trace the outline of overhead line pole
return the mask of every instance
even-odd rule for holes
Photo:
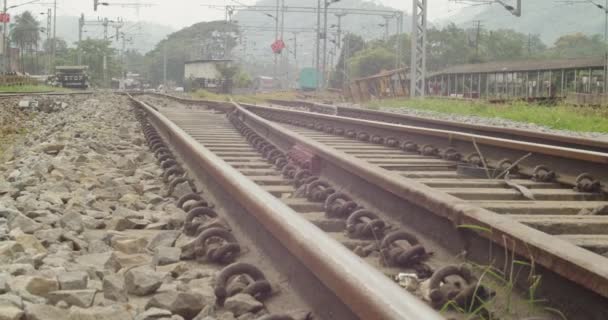
[[[53,32],[52,51],[52,61],[51,65],[52,69],[55,65],[56,53],[56,36],[57,16],[57,0],[54,0],[53,17]]]
[[[5,20],[3,24],[3,50],[4,72],[8,72],[10,68],[10,61],[8,57],[8,52],[10,49],[10,41],[7,41],[7,28],[8,26],[6,20]],[[4,0],[4,4],[3,13],[6,15],[8,9],[7,6],[7,0]]]
[[[320,41],[321,29],[320,31],[321,23],[321,0],[318,0],[317,12],[316,45],[316,57],[315,59],[317,75],[317,91],[321,90],[320,85],[322,82],[322,78],[320,66]]]
[[[323,24],[324,22],[323,31],[323,47],[322,74],[322,81],[321,86],[324,90],[326,88],[327,66],[327,31],[328,25],[327,27],[328,13],[328,6],[329,0],[324,0],[324,15]]]
[[[425,97],[426,73],[426,42],[427,20],[427,0],[414,0],[413,3],[412,19],[413,23],[411,37],[411,47],[410,82],[410,97]]]

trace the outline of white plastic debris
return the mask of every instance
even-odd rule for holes
[[[419,279],[417,275],[413,273],[400,273],[395,276],[395,280],[399,285],[403,287],[407,290],[410,291],[416,291],[419,285]]]

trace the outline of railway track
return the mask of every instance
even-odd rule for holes
[[[210,135],[188,126],[198,127],[198,119],[209,118],[209,111],[191,110],[170,111],[170,103],[159,110],[169,118],[189,128],[191,135],[263,188],[315,224],[384,273],[393,275],[401,270],[412,271],[423,279],[425,272],[440,270],[446,265],[468,261],[500,271],[510,280],[497,288],[513,282],[551,300],[551,304],[574,319],[604,319],[607,274],[603,255],[608,247],[604,230],[608,222],[600,211],[608,203],[599,181],[605,181],[603,174],[607,154],[508,141],[501,139],[452,133],[317,114],[248,105],[238,106],[220,102],[204,102],[179,99],[184,103],[209,107],[239,114],[231,120],[236,128],[264,137],[266,143],[285,153],[291,152],[291,158],[309,162],[310,170],[338,194],[337,198],[356,199],[358,205],[372,213],[366,221],[381,220],[387,234],[403,231],[418,238],[428,252],[435,252],[425,263],[404,267],[386,262],[386,251],[374,247],[376,235],[370,240],[351,237],[357,228],[356,219],[328,218],[327,204],[305,201],[310,191],[294,188],[241,137],[226,137],[230,131],[221,130]],[[593,175],[579,176],[581,163]],[[534,171],[535,163],[553,164]],[[465,164],[463,153],[472,151],[479,153],[468,156]],[[498,179],[487,179],[486,174],[503,175]],[[499,160],[508,155],[513,159],[508,161]],[[523,318],[525,312],[510,318]],[[480,169],[479,162],[485,163],[486,169]],[[513,273],[528,275],[512,278]],[[220,123],[220,118],[215,117],[211,122]],[[543,278],[540,286],[534,279]],[[509,180],[503,179],[508,170]],[[425,296],[418,289],[415,294]],[[537,181],[529,179],[534,174]]]
[[[514,128],[509,128],[467,123],[401,114],[393,112],[341,106],[336,106],[300,100],[289,100],[269,99],[268,102],[275,105],[307,110],[313,112],[328,114],[334,114],[340,116],[391,123],[422,127],[432,129],[436,129],[475,134],[520,141],[543,144],[586,150],[602,152],[608,152],[608,141],[604,141],[581,137],[575,137],[529,130]]]
[[[441,319],[440,315],[400,288],[382,274],[364,263],[278,199],[283,194],[293,192],[289,185],[290,181],[281,177],[254,148],[247,145],[247,141],[226,117],[225,113],[211,109],[197,110],[182,108],[163,108],[135,100],[135,104],[145,112],[148,120],[156,129],[193,177],[204,184],[204,197],[221,208],[222,215],[239,241],[256,244],[261,248],[248,248],[256,253],[254,258],[245,257],[245,261],[260,265],[262,270],[272,269],[273,262],[279,261],[277,268],[282,275],[273,282],[274,291],[285,292],[289,291],[292,298],[271,299],[266,305],[270,311],[289,312],[290,305],[306,305],[320,319],[420,319]],[[316,205],[300,204],[305,211],[314,212]]]

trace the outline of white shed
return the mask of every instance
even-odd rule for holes
[[[231,64],[232,60],[220,59],[214,60],[199,60],[189,61],[185,62],[184,71],[184,77],[187,79],[217,79],[221,77],[217,66],[222,65]]]

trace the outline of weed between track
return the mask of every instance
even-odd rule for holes
[[[478,102],[437,99],[391,99],[368,102],[364,105],[372,109],[385,108],[402,108],[438,112],[438,113],[495,118],[499,118],[540,125],[555,129],[585,132],[595,132],[608,133],[608,108],[578,107],[562,104],[552,106],[548,105],[533,104],[524,102],[515,102],[508,104],[494,104],[486,102]]]
[[[470,261],[466,263],[478,278],[476,291],[472,304],[464,308],[451,301],[447,302],[441,309],[440,312],[447,315],[451,311],[456,311],[461,314],[465,315],[464,320],[490,320],[515,319],[538,316],[553,316],[551,318],[568,320],[562,312],[548,306],[548,301],[541,299],[537,299],[536,292],[542,281],[542,277],[535,272],[536,265],[532,256],[529,257],[529,261],[517,260],[515,250],[508,250],[515,245],[516,241],[510,241],[507,237],[503,237],[503,247],[506,248],[504,260],[511,263],[506,262],[502,269],[495,266],[490,243],[490,260],[488,265],[478,264]],[[492,233],[492,230],[482,226],[472,225],[459,225],[457,228],[477,233]],[[482,285],[496,293],[491,299],[483,300],[477,296],[477,292]],[[523,283],[522,276],[526,281],[526,287],[516,283]],[[527,299],[515,299],[514,296],[523,296]]]

